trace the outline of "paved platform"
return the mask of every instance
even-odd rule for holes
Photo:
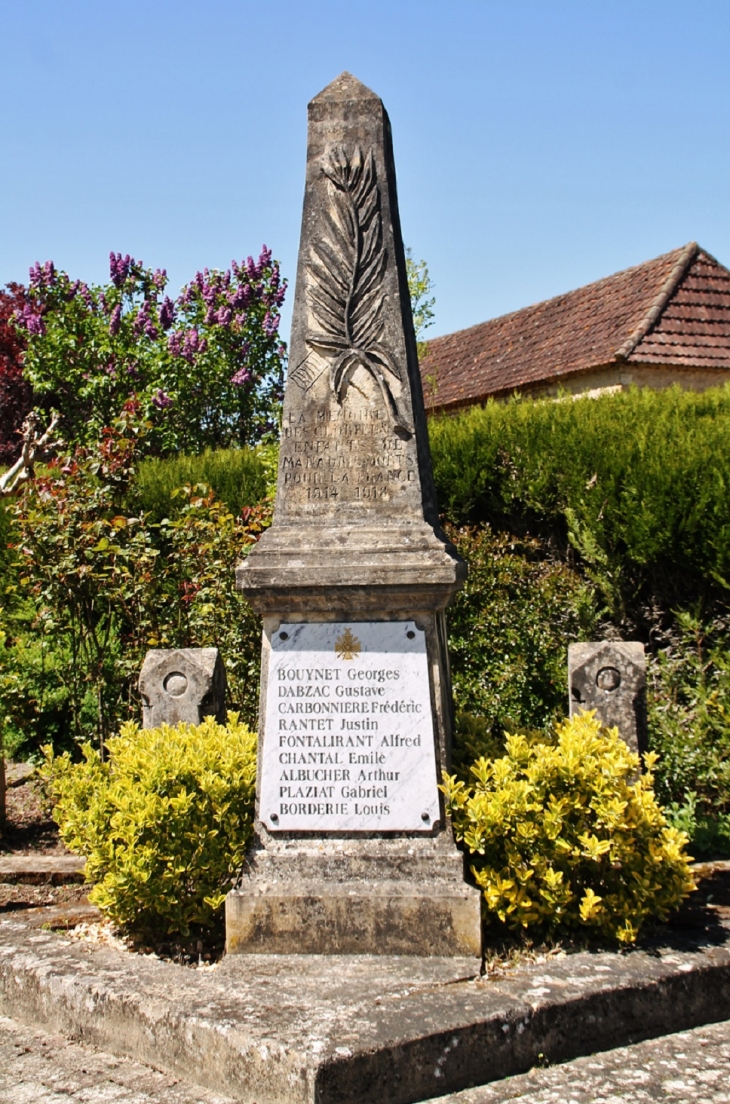
[[[650,1101],[665,1104],[730,1104],[730,1020],[608,1051],[551,1068],[536,1068],[528,1073],[488,1086],[434,1099],[423,1104],[645,1104]]]
[[[127,1058],[116,1057],[92,1046],[73,1042],[59,1034],[51,1034],[5,1017],[0,1017],[0,1104],[135,1104],[236,1104],[231,1098],[199,1087],[187,1080],[175,1078]]]
[[[644,1104],[648,1102],[708,1104],[730,1104],[730,1020],[618,1049],[546,1069],[542,1068],[484,1087],[434,1099],[423,1104],[617,1104]],[[204,1104],[235,1104],[233,1098],[197,1087],[189,1080],[175,1078],[127,1058],[118,1057],[0,1016],[0,1104]]]
[[[703,881],[673,922],[639,949],[626,953],[553,953],[531,962],[493,963],[485,976],[474,959],[367,956],[231,956],[216,966],[197,969],[74,937],[73,925],[98,921],[99,913],[80,899],[23,909],[20,899],[0,915],[0,1012],[48,1033],[160,1070],[169,1078],[194,1082],[198,1089],[247,1104],[405,1104],[461,1093],[483,1093],[472,1101],[493,1100],[535,1065],[559,1063],[730,1018],[730,863],[702,868]],[[53,899],[76,889],[68,885],[52,891]],[[5,887],[28,897],[33,887]]]
[[[231,956],[216,967],[197,970],[80,941],[38,926],[44,910],[35,910],[24,919],[17,912],[0,920],[0,1012],[158,1068],[249,1104],[411,1104],[525,1072],[541,1060],[558,1062],[650,1037],[730,1017],[730,931],[719,920],[709,929],[672,934],[662,943],[629,954],[583,953],[551,957],[483,978],[474,960],[367,956]]]

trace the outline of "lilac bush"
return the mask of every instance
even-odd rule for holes
[[[64,436],[69,443],[89,444],[98,438],[130,397],[136,400],[150,426],[145,438],[147,449],[157,454],[253,444],[275,431],[282,395],[286,349],[279,335],[280,310],[287,288],[269,248],[264,246],[257,261],[250,257],[225,271],[203,269],[173,301],[166,293],[168,277],[164,270],[153,271],[128,255],[110,253],[110,284],[102,286],[88,285],[56,269],[51,261],[32,267],[27,300],[15,320],[27,344],[23,373],[41,406],[59,409]]]

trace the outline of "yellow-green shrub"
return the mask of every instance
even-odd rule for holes
[[[141,731],[133,722],[123,725],[119,735],[108,740],[106,762],[90,744],[83,745],[83,761],[74,764],[68,754],[54,757],[48,747],[42,772],[62,838],[70,849],[86,857],[86,879],[95,884],[89,898],[116,922],[151,935],[173,933],[188,934],[191,926],[212,924],[244,856],[251,835],[256,771],[256,737],[232,712],[225,726],[208,717],[200,726],[182,724]]]
[[[512,929],[533,929],[547,933],[584,927],[626,943],[634,942],[644,921],[652,916],[662,919],[695,887],[684,848],[688,837],[669,826],[653,794],[651,769],[657,756],[645,756],[646,773],[636,780],[639,762],[620,738],[617,730],[604,728],[592,713],[583,713],[558,726],[554,744],[524,735],[508,735],[504,757],[477,760],[471,771],[474,781],[471,786],[449,775],[443,787],[456,834],[474,856],[473,874],[484,895],[487,911]]]

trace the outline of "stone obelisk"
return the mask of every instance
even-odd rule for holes
[[[466,567],[439,528],[399,219],[389,119],[378,96],[345,72],[310,102],[306,183],[274,522],[237,573],[238,584],[264,620],[255,844],[241,879],[225,902],[228,952],[462,955],[481,953],[479,891],[467,884],[437,783],[449,764],[451,707],[444,611],[466,576]]]

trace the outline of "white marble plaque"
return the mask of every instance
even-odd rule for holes
[[[425,634],[414,622],[282,623],[272,637],[269,661],[259,816],[270,831],[430,831],[440,816]]]

